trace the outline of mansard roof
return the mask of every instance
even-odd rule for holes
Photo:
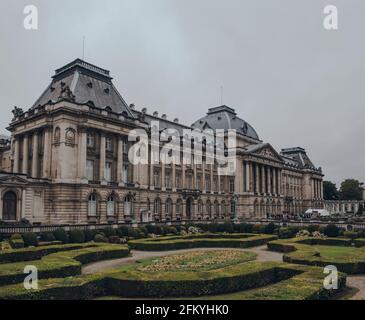
[[[234,109],[224,105],[217,107],[209,109],[207,115],[192,124],[192,128],[204,129],[208,128],[213,130],[220,129],[228,130],[231,129],[235,129],[237,133],[244,135],[255,140],[259,140],[259,136],[253,127],[248,123],[244,120],[238,117]]]
[[[298,167],[302,169],[306,169],[321,170],[321,168],[317,169],[310,159],[306,153],[305,149],[304,149],[300,147],[295,147],[293,148],[286,148],[281,150],[281,155],[287,165],[294,166]]]
[[[56,70],[51,83],[38,100],[34,103],[33,108],[40,105],[44,105],[50,102],[54,103],[60,100],[66,96],[77,104],[88,104],[104,110],[107,108],[116,113],[126,112],[132,118],[133,114],[124,100],[113,84],[109,71],[98,67],[79,59],[77,59],[63,67]]]

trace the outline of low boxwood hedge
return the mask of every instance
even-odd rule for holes
[[[44,256],[41,260],[4,264],[0,265],[0,286],[15,283],[22,282],[25,277],[23,270],[26,265],[33,265],[37,267],[39,279],[54,278],[64,278],[70,276],[81,275],[81,266],[84,264],[91,263],[97,261],[126,257],[129,253],[129,248],[125,245],[116,245],[106,244],[69,251],[63,251]]]
[[[315,238],[297,238],[295,239],[271,241],[267,245],[269,250],[282,252],[285,253],[283,257],[283,262],[298,264],[324,267],[330,265],[334,265],[341,271],[350,274],[360,274],[365,273],[365,249],[350,247],[352,243],[351,239]]]
[[[210,247],[221,248],[246,248],[263,245],[270,241],[277,239],[277,236],[269,235],[236,234],[196,234],[198,235],[164,237],[147,239],[133,240],[128,242],[129,246],[133,249],[145,251],[161,251],[194,248],[206,248]]]
[[[166,277],[155,273],[147,277],[143,274],[139,275],[135,273],[132,266],[104,273],[57,279],[39,280],[39,290],[25,290],[23,285],[19,284],[0,287],[0,300],[40,300],[63,299],[81,300],[104,296],[139,297],[161,297],[169,298],[179,295],[185,298],[188,294],[201,297],[205,299],[209,298],[216,299],[234,299],[238,294],[243,299],[249,299],[253,296],[257,299],[327,299],[340,292],[345,287],[346,276],[339,272],[339,289],[335,291],[323,289],[323,280],[325,276],[322,268],[274,263],[250,262],[243,265],[238,265],[219,270],[215,270],[216,274],[207,272],[186,274],[179,272],[178,277],[174,272]],[[213,296],[214,293],[218,294],[225,293],[225,296]],[[239,292],[251,288],[256,290]]]
[[[95,244],[89,243],[85,244],[77,244],[57,245],[45,246],[40,247],[26,248],[15,250],[8,250],[0,251],[0,264],[15,262],[23,261],[38,260],[42,258],[43,256],[61,251],[74,250],[89,247],[95,246]]]

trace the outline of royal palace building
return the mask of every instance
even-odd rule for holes
[[[323,208],[323,174],[321,169],[314,166],[303,148],[297,147],[284,149],[279,153],[268,143],[262,142],[253,127],[237,115],[234,109],[224,106],[209,109],[207,114],[190,126],[181,124],[178,119],[169,120],[166,116],[127,104],[114,86],[108,71],[78,59],[56,71],[49,86],[31,108],[24,111],[18,107],[13,110],[14,117],[7,130],[11,133],[10,137],[0,136],[0,194],[0,220],[7,222],[17,222],[25,219],[34,224],[91,224],[188,221],[212,221],[258,219],[276,216],[291,216],[304,213],[308,208]],[[161,133],[166,129],[174,129],[181,134],[187,129],[236,130],[236,168],[233,174],[221,175],[215,162],[207,161],[206,146],[202,148],[202,162],[198,164],[149,162],[137,164],[131,164],[128,153],[135,142],[129,140],[131,130],[142,129],[149,134],[157,121]],[[153,148],[150,140],[148,148]]]

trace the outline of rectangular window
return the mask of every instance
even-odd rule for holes
[[[90,148],[94,148],[95,146],[95,138],[94,134],[88,133],[87,136],[87,147]]]
[[[154,173],[154,186],[158,188],[160,187],[160,174],[158,170],[155,170]]]
[[[92,160],[87,160],[86,165],[86,176],[89,181],[93,181],[94,179],[94,161]]]
[[[122,181],[123,183],[127,183],[128,181],[128,165],[123,165],[122,177]]]
[[[106,151],[112,152],[113,150],[113,142],[112,138],[107,137],[106,140]]]
[[[165,176],[165,187],[169,189],[173,188],[172,187],[171,177],[170,173],[166,173]]]
[[[176,173],[176,182],[175,180],[176,187],[177,189],[181,189],[181,175],[180,173]]]
[[[229,181],[229,191],[230,193],[234,193],[235,191],[235,182],[234,178],[231,178]]]
[[[105,180],[109,182],[113,181],[112,180],[112,163],[110,162],[106,162],[105,165]]]
[[[205,183],[206,187],[206,191],[210,191],[211,189],[211,181],[210,176],[207,176],[206,179]]]

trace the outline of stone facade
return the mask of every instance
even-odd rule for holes
[[[113,85],[109,72],[78,59],[57,71],[49,87],[29,110],[14,112],[14,118],[7,129],[11,132],[11,140],[1,148],[0,202],[0,219],[7,221],[17,221],[24,218],[35,224],[77,224],[146,222],[157,221],[161,222],[191,220],[242,220],[252,218],[265,218],[269,215],[294,215],[304,212],[309,208],[323,208],[323,170],[314,166],[303,148],[283,149],[279,154],[270,144],[261,142],[256,132],[248,123],[238,117],[233,109],[225,106],[210,109],[207,115],[190,126],[181,125],[177,119],[171,121],[164,115],[159,117],[157,111],[150,115],[145,108],[138,112],[133,105],[128,106]],[[147,164],[131,165],[127,154],[134,143],[127,140],[131,130],[140,128],[150,133],[153,121],[158,121],[160,129],[173,128],[180,132],[184,129],[237,129],[236,148],[236,174],[218,175],[218,164],[208,164],[206,153],[202,152],[203,163],[190,165],[152,164],[151,158]],[[150,139],[148,149],[152,148]]]

